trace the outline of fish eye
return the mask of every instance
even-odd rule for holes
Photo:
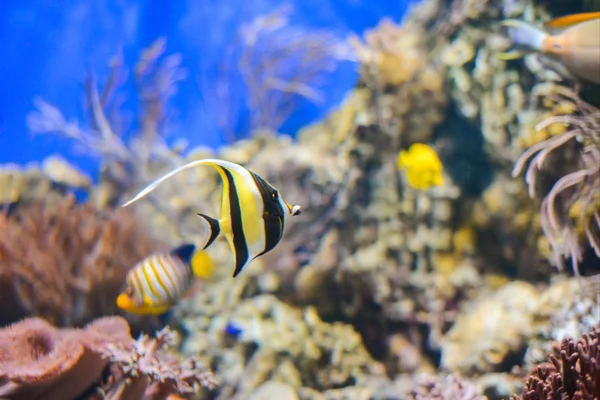
[[[272,199],[277,200],[279,197],[279,195],[277,191],[276,191],[272,193]]]
[[[295,204],[294,206],[293,204],[290,210],[290,213],[294,216],[300,215],[302,212],[302,206]]]
[[[133,288],[131,286],[127,286],[125,289],[124,293],[129,297],[132,297],[133,295]]]

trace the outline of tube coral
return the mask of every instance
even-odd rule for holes
[[[537,367],[528,377],[524,390],[520,396],[513,396],[512,400],[547,400],[558,399],[591,400],[600,398],[600,332],[596,329],[585,335],[580,339],[576,340],[569,338],[563,339],[554,354],[550,355],[550,363],[545,363]]]
[[[550,243],[554,256],[555,263],[562,269],[564,260],[570,258],[575,272],[579,276],[579,265],[584,259],[584,250],[581,245],[580,230],[594,252],[600,258],[600,110],[580,99],[575,93],[564,90],[557,101],[572,101],[580,114],[556,116],[548,118],[537,125],[535,130],[542,130],[553,124],[562,124],[570,129],[532,146],[518,159],[513,171],[513,177],[526,170],[526,179],[531,197],[536,197],[537,176],[544,168],[544,163],[550,154],[570,142],[575,141],[580,148],[578,169],[559,178],[543,199],[541,206],[541,225],[545,235]]]
[[[6,324],[27,316],[40,316],[56,324],[64,326],[85,324],[96,317],[117,312],[115,300],[124,281],[126,273],[135,263],[151,253],[157,243],[144,232],[130,213],[124,210],[102,212],[89,204],[77,204],[73,196],[66,196],[56,203],[48,201],[18,208],[13,214],[0,213],[0,299],[3,305],[0,315],[0,324]]]

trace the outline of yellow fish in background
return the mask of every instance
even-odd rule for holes
[[[124,291],[118,296],[116,303],[119,308],[125,311],[141,315],[160,315],[166,313],[182,296],[191,285],[194,276],[207,279],[211,276],[213,268],[213,261],[203,250],[199,250],[195,244],[184,244],[169,252],[154,254],[139,262],[128,272]]]
[[[561,17],[548,22],[546,26],[550,32],[545,31],[527,22],[519,20],[505,20],[501,24],[506,30],[507,34],[513,43],[513,49],[508,52],[499,54],[498,57],[505,60],[520,58],[530,53],[538,52],[545,58],[549,67],[567,78],[574,78],[600,84],[600,12],[591,12]]]
[[[405,170],[409,185],[416,189],[428,189],[434,186],[440,186],[444,183],[442,172],[444,167],[437,154],[430,146],[420,143],[414,143],[408,150],[404,150],[399,153],[397,164],[400,170]]]
[[[234,278],[238,275],[246,265],[256,258],[272,250],[279,242],[283,236],[285,217],[289,215],[295,216],[301,214],[302,206],[287,204],[276,189],[255,173],[235,163],[217,159],[203,159],[188,163],[172,171],[150,184],[131,200],[122,206],[125,207],[145,196],[155,189],[158,185],[183,170],[202,165],[212,166],[217,169],[223,181],[223,189],[220,219],[216,219],[201,213],[197,214],[208,222],[210,230],[210,235],[204,249],[210,246],[222,232],[233,251],[235,261]]]

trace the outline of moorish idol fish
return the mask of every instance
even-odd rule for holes
[[[125,289],[118,297],[116,301],[118,307],[125,311],[142,315],[160,315],[166,313],[181,297],[187,289],[191,286],[194,276],[207,278],[211,276],[213,264],[211,258],[194,244],[184,244],[169,252],[153,254],[136,264],[127,274]]]
[[[519,20],[506,20],[501,23],[513,43],[513,49],[506,53],[499,54],[499,58],[507,60],[518,58],[530,53],[537,52],[545,57],[541,60],[549,67],[564,76],[596,83],[600,83],[600,12],[589,12],[591,13],[576,14],[558,18],[546,23],[546,31],[527,22]]]
[[[272,250],[280,241],[283,235],[285,218],[288,214],[294,216],[299,215],[303,208],[298,204],[291,205],[285,202],[277,190],[257,174],[235,163],[217,159],[204,159],[190,162],[172,171],[150,184],[131,200],[122,206],[125,207],[145,196],[155,189],[158,185],[182,170],[202,165],[207,165],[216,168],[223,181],[223,189],[220,219],[216,219],[202,213],[197,214],[206,220],[210,228],[210,236],[203,249],[210,246],[222,232],[233,251],[235,261],[234,278],[238,275],[246,265],[256,258]]]

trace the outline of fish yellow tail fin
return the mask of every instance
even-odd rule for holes
[[[208,254],[205,250],[198,250],[194,255],[191,260],[191,266],[194,276],[204,279],[208,279],[212,276],[214,265],[212,258]]]
[[[501,25],[504,29],[506,35],[512,42],[512,47],[506,52],[496,54],[497,57],[503,60],[511,60],[520,58],[530,53],[541,51],[544,40],[548,35],[548,33],[537,27],[527,22],[519,20],[509,19],[501,22]]]

